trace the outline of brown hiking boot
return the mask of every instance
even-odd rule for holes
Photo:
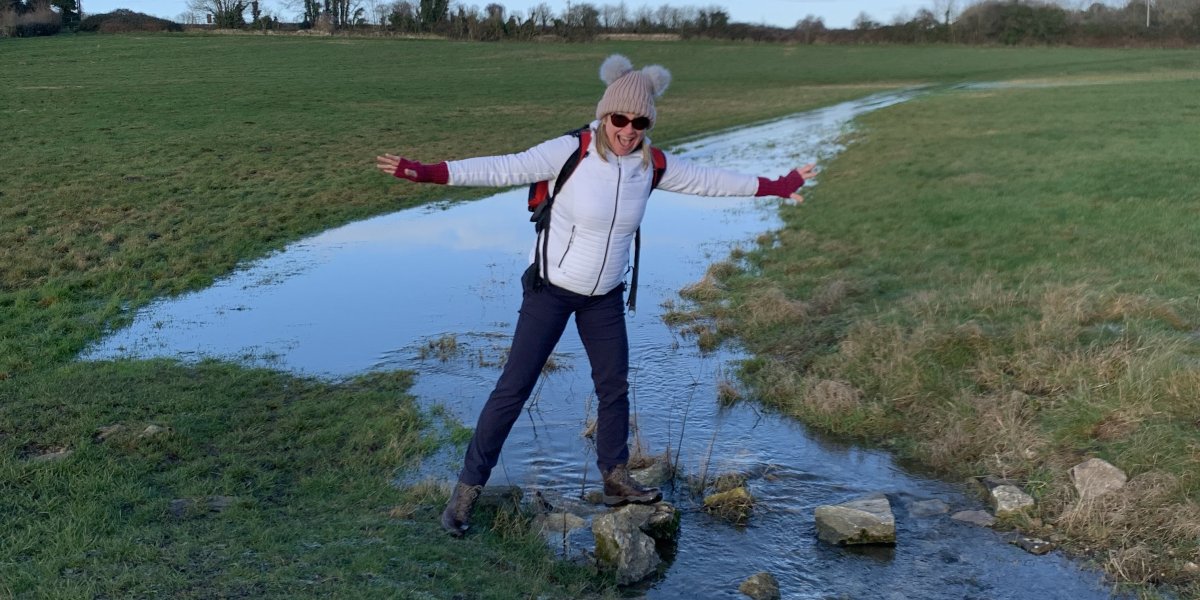
[[[629,503],[642,504],[656,503],[662,499],[661,491],[657,488],[648,488],[641,485],[630,476],[627,466],[622,464],[615,466],[603,473],[603,500],[606,505],[612,507],[621,506]]]
[[[470,485],[457,481],[447,505],[441,516],[441,525],[452,537],[461,537],[470,527],[469,521],[473,508],[483,489],[482,485]]]

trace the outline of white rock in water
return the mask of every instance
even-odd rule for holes
[[[1018,514],[1035,505],[1034,499],[1017,487],[1010,485],[1000,485],[991,490],[991,499],[996,517],[1004,517]]]
[[[815,511],[818,536],[822,541],[839,545],[876,544],[894,544],[896,540],[895,531],[895,520],[886,496],[877,494],[869,497],[838,505],[819,506]]]
[[[1073,467],[1070,471],[1071,478],[1082,500],[1087,500],[1098,497],[1123,487],[1127,480],[1126,474],[1118,468],[1099,458],[1092,458]]]
[[[614,570],[618,584],[625,585],[639,581],[654,573],[661,561],[656,551],[655,540],[641,530],[641,526],[655,513],[655,509],[648,506],[630,505],[593,519],[592,529],[595,540],[595,556],[601,566]]]

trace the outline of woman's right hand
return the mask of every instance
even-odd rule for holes
[[[398,176],[396,172],[401,162],[407,160],[398,156],[390,154],[385,154],[376,157],[376,168],[382,172],[391,175]],[[410,178],[415,177],[417,172],[413,171]]]
[[[390,154],[385,154],[376,157],[376,168],[381,172],[420,183],[429,183],[444,184],[448,183],[448,168],[445,162],[428,165]]]

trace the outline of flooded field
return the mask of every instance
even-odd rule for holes
[[[647,454],[673,453],[684,477],[736,472],[750,476],[749,487],[758,501],[748,524],[738,526],[705,514],[682,480],[665,493],[684,512],[678,554],[664,574],[641,588],[649,598],[741,598],[737,584],[758,571],[770,571],[778,578],[784,598],[985,599],[1099,599],[1112,597],[1099,574],[1054,553],[1039,558],[1005,542],[997,532],[951,520],[947,514],[919,516],[908,509],[915,501],[938,499],[953,511],[983,508],[963,487],[905,471],[886,453],[823,440],[792,421],[761,411],[749,401],[722,408],[717,388],[732,382],[739,349],[724,347],[707,354],[661,319],[683,288],[737,246],[750,247],[758,235],[779,226],[775,201],[687,197],[660,191],[651,198],[644,225],[638,313],[629,317],[631,353],[631,402],[637,418],[637,442]],[[410,369],[418,374],[413,392],[425,405],[442,405],[471,426],[502,365],[520,298],[519,275],[526,266],[533,235],[524,210],[525,190],[514,190],[476,202],[437,205],[387,215],[328,231],[245,267],[209,289],[157,303],[140,312],[133,324],[90,349],[84,358],[141,357],[221,357],[334,379],[371,370]],[[512,433],[491,483],[517,485],[584,512],[597,510],[580,504],[581,493],[598,487],[593,451],[583,433],[594,410],[587,360],[574,330],[569,326],[548,372]],[[909,99],[913,92],[874,97],[698,139],[672,148],[677,154],[702,163],[773,176],[807,162],[820,162],[840,150],[837,141],[856,115]],[[894,548],[844,549],[817,542],[812,509],[876,492],[886,493],[896,511],[898,544]],[[454,478],[460,457],[451,450],[401,479]],[[569,556],[583,552],[590,534],[585,529],[554,546]]]

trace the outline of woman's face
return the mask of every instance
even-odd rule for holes
[[[636,130],[634,120],[645,117],[630,113],[614,113],[606,116],[605,133],[609,145],[617,156],[623,156],[628,155],[640,146],[644,137],[646,129]],[[625,122],[622,127],[616,127],[612,121],[613,114],[622,116],[617,120]]]

